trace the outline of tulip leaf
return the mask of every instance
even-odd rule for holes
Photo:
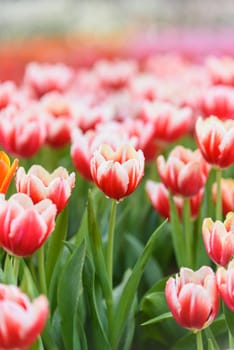
[[[228,327],[229,332],[231,333],[232,337],[234,337],[234,312],[232,311],[223,303],[223,309],[225,317],[226,322]]]
[[[112,340],[113,348],[117,348],[127,317],[129,311],[134,300],[134,297],[146,265],[150,258],[154,248],[154,246],[157,240],[159,233],[162,232],[162,228],[168,220],[165,220],[153,233],[146,244],[143,251],[139,257],[127,282],[124,287],[119,301],[116,307],[115,314],[115,321],[112,334]]]
[[[49,238],[48,242],[48,246],[46,262],[46,274],[47,284],[49,285],[54,268],[55,265],[58,257],[62,249],[67,232],[68,222],[68,209],[66,206],[58,216],[56,221],[56,225],[55,229]]]
[[[83,286],[82,285],[82,275],[86,249],[85,248],[85,243],[82,243],[71,255],[67,261],[62,271],[58,286],[58,292],[57,297],[59,314],[60,312],[61,322],[62,334],[66,350],[71,350],[73,347],[73,339],[75,315],[77,311],[79,299],[81,295]]]
[[[112,292],[112,290],[110,289],[105,260],[104,256],[103,247],[100,230],[97,222],[93,204],[92,192],[89,189],[88,198],[88,223],[89,239],[93,260],[98,278],[99,278],[102,290],[106,300],[109,299]]]
[[[91,261],[87,257],[84,269],[84,287],[86,291],[90,308],[91,322],[91,326],[93,330],[92,348],[95,344],[99,344],[99,346],[102,350],[106,350],[110,349],[110,346],[105,328],[106,320],[105,310],[103,308],[103,301],[102,297],[98,291],[100,288],[98,284],[95,280],[95,269]]]
[[[171,313],[172,312],[168,312],[166,313],[165,313],[157,317],[151,319],[141,324],[142,326],[146,326],[152,324],[154,324],[163,320],[170,319],[174,318],[173,317]]]

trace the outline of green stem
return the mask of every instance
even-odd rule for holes
[[[216,220],[222,220],[222,198],[221,187],[222,169],[218,168],[216,170],[216,177],[217,191],[216,208]]]
[[[12,257],[13,261],[12,259],[13,265],[14,273],[16,281],[18,280],[19,272],[20,262],[20,258],[15,256]]]
[[[196,333],[196,338],[197,350],[203,350],[203,346],[202,333],[203,332],[199,331]]]
[[[229,347],[230,349],[234,349],[234,338],[231,332],[230,331],[229,329],[228,333],[229,343]]]
[[[187,267],[193,268],[194,259],[193,252],[193,235],[191,214],[190,205],[190,198],[186,197],[184,199],[183,213],[184,229],[185,244],[186,250],[186,257]]]
[[[45,264],[45,259],[44,248],[44,244],[38,251],[38,268],[39,274],[40,288],[42,293],[47,294],[47,285],[46,281]]]
[[[112,289],[113,281],[113,258],[114,238],[114,231],[115,227],[116,215],[117,202],[114,200],[113,199],[112,203],[110,219],[109,225],[108,236],[107,247],[106,256],[107,270],[110,286],[111,290]]]

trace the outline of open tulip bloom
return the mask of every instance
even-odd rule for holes
[[[145,57],[143,61],[136,58],[125,60],[126,52],[120,55],[121,59],[106,59],[103,53],[94,53],[95,61],[91,66],[90,49],[87,64],[75,68],[63,63],[30,62],[25,68],[21,82],[17,84],[11,80],[0,83],[0,350],[189,350],[215,350],[234,349],[234,103],[234,58],[209,57],[205,61],[188,59],[178,54],[144,56],[145,43],[141,42],[137,56]]]

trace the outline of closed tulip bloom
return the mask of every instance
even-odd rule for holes
[[[149,199],[155,211],[159,213],[162,217],[170,219],[170,210],[169,193],[166,187],[161,183],[159,183],[149,180],[146,183],[146,192]],[[191,219],[195,219],[198,215],[202,200],[203,196],[203,189],[198,194],[189,198],[191,215]],[[173,198],[178,214],[180,219],[182,218],[182,214],[184,203],[184,199],[182,196],[178,196],[174,195]]]
[[[221,187],[222,207],[222,211],[225,216],[228,212],[234,211],[234,179],[230,178],[222,178],[221,181]],[[212,193],[213,199],[216,204],[217,200],[217,183],[214,183],[212,187]]]
[[[159,175],[161,179],[165,186],[175,194],[180,195],[187,197],[193,196],[197,194],[200,190],[204,188],[208,176],[209,170],[209,166],[204,160],[199,150],[193,151],[182,146],[176,146],[170,153],[167,162],[162,154],[157,159],[157,164]]]
[[[141,150],[136,151],[133,146],[129,144],[125,144],[121,146],[115,151],[107,144],[103,144],[95,151],[90,163],[90,169],[93,179],[96,184],[108,197],[119,200],[131,194],[139,184],[144,174],[144,156]]]
[[[200,101],[200,107],[202,114],[206,117],[210,117],[208,116],[214,115],[223,120],[228,119],[234,119],[234,88],[221,85],[219,86],[212,86],[207,89],[201,96]]]
[[[232,311],[234,311],[234,260],[233,260],[229,263],[227,268],[221,267],[218,268],[216,274],[218,288],[222,299],[228,308]]]
[[[234,254],[234,231],[233,227],[234,223],[234,213],[230,212],[226,217],[224,222],[218,221],[213,222],[211,218],[206,218],[203,220],[202,231],[203,239],[207,253],[212,261],[219,265],[226,266],[229,262]]]
[[[50,173],[44,168],[40,165],[33,165],[26,174],[24,167],[19,168],[16,175],[16,184],[17,192],[21,192],[27,194],[35,204],[42,200],[48,198],[56,205],[58,213],[65,207],[71,195],[72,190],[75,185],[75,173],[73,172],[69,175],[68,171],[64,167],[60,166],[51,173]]]
[[[0,284],[0,317],[1,321],[0,332],[0,348],[3,350],[24,350],[29,349],[34,342],[43,330],[49,313],[48,306],[48,302],[45,296],[41,295],[31,302],[26,294],[25,294],[17,287],[13,285],[6,285]]]
[[[18,110],[14,107],[10,106],[3,111],[0,115],[0,143],[4,148],[8,152],[15,155],[26,158],[31,157],[36,154],[39,150],[44,144],[46,139],[46,127],[45,120],[43,112],[35,107],[29,107],[23,110]]]
[[[192,110],[188,107],[178,107],[171,103],[158,101],[150,102],[146,101],[142,103],[142,107],[140,111],[140,115],[143,120],[153,122],[154,126],[154,134],[155,138],[161,141],[166,143],[175,141],[184,135],[190,130],[191,124],[193,120],[192,115]]]
[[[198,117],[195,128],[197,144],[203,156],[209,164],[222,168],[225,168],[229,166],[234,163],[234,120],[228,119],[230,120],[222,121],[214,116],[204,119]]]
[[[28,195],[21,193],[16,193],[7,200],[3,194],[0,198],[0,246],[12,255],[21,256],[28,256],[34,253],[38,249],[40,248],[54,228],[55,224],[56,210],[56,206],[48,199],[43,200],[34,205],[31,199]]]
[[[234,86],[234,61],[233,57],[228,56],[220,57],[211,56],[206,59],[206,66],[212,82],[214,84],[219,84],[231,86]]]
[[[89,181],[93,181],[90,169],[90,161],[92,157],[95,150],[103,143],[111,145],[112,149],[116,150],[122,143],[128,139],[128,134],[124,135],[122,127],[120,129],[118,124],[116,127],[111,128],[106,124],[104,129],[97,130],[90,130],[86,133],[82,133],[80,129],[74,129],[72,134],[71,157],[75,168],[85,179]],[[116,130],[118,125],[118,128],[121,130]]]
[[[18,159],[15,159],[11,165],[10,160],[8,156],[5,152],[1,151],[0,152],[0,193],[6,193],[18,166]]]
[[[219,294],[215,274],[211,268],[207,266],[203,266],[199,270],[195,271],[191,270],[192,269],[182,267],[180,270],[180,275],[176,275],[176,278],[170,277],[166,284],[165,291],[166,300],[169,308],[174,318],[178,324],[185,328],[195,331],[203,329],[209,326],[217,315],[219,308]]]

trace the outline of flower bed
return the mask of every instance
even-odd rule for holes
[[[201,61],[176,52],[151,54],[140,57],[100,57],[88,65],[76,66],[64,63],[28,62],[18,84],[11,79],[0,83],[0,166],[0,214],[1,218],[0,243],[0,283],[1,307],[0,348],[5,349],[93,350],[142,349],[217,349],[232,348],[234,343],[233,285],[234,223],[233,169],[234,157],[234,60],[231,56],[221,57],[205,55]]]

